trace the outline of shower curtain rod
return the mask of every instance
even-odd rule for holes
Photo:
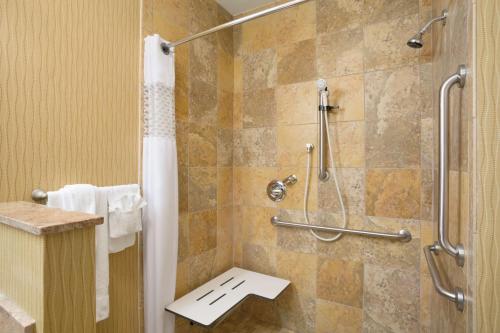
[[[218,31],[232,27],[270,14],[295,6],[302,4],[311,0],[294,0],[286,3],[269,8],[256,13],[252,14],[230,21],[207,30],[179,40],[169,43],[162,43],[161,45],[162,49],[165,54],[169,54],[171,49],[175,47],[188,42]]]

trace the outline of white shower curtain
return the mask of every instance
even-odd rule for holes
[[[144,210],[144,297],[145,333],[174,333],[174,317],[164,310],[165,306],[174,300],[175,290],[178,241],[178,191],[177,158],[175,132],[174,86],[175,80],[174,56],[173,51],[168,55],[164,54],[161,49],[162,39],[157,35],[145,37],[144,64],[144,130],[143,153],[143,185],[144,197],[148,204]]]

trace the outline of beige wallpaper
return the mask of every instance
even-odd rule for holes
[[[500,196],[500,136],[500,117],[499,108],[500,84],[499,80],[500,66],[499,58],[500,52],[500,4],[495,0],[477,1],[477,148],[477,175],[478,179],[477,192],[478,203],[477,212],[477,274],[476,281],[477,291],[476,332],[500,332],[500,240]]]
[[[35,319],[37,332],[42,333],[66,332],[71,333],[96,333],[95,318],[95,295],[94,258],[95,237],[93,228],[76,229],[71,231],[43,236],[35,236],[29,233],[1,224],[0,229],[0,251],[4,254],[0,263],[0,281],[1,291],[14,301]]]
[[[0,201],[29,200],[32,189],[38,187],[47,190],[53,190],[70,183],[91,183],[97,185],[111,185],[138,182],[138,157],[140,116],[140,26],[141,0],[76,0],[72,1],[56,0],[26,1],[4,0],[0,5]],[[98,332],[136,332],[138,325],[138,249],[133,248],[111,257],[110,270],[111,317],[98,325]]]

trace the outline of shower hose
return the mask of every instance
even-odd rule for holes
[[[337,195],[339,199],[343,222],[343,228],[347,228],[347,221],[345,208],[342,196],[340,190],[337,177],[336,169],[331,142],[329,129],[327,112],[321,112],[324,118],[324,122],[326,125],[326,134],[328,147],[331,166],[333,180],[335,184]],[[309,150],[307,157],[307,163],[306,178],[304,194],[304,217],[307,224],[311,224],[309,219],[308,212],[309,184],[310,185],[311,162],[311,158],[312,150]],[[322,237],[317,234],[314,230],[310,230],[311,234],[316,238],[322,241],[329,242],[337,241],[342,235],[342,233],[338,233],[338,234],[330,238]]]

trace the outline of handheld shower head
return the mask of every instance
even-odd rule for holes
[[[423,47],[423,34],[427,32],[427,31],[433,23],[440,21],[442,21],[444,26],[446,24],[446,20],[448,16],[448,12],[445,8],[445,10],[443,10],[441,16],[440,16],[433,18],[429,21],[420,29],[418,33],[408,40],[407,44],[409,47],[418,49]]]
[[[326,80],[322,79],[318,79],[316,82],[318,90],[321,91],[326,90],[327,88],[327,84]]]

